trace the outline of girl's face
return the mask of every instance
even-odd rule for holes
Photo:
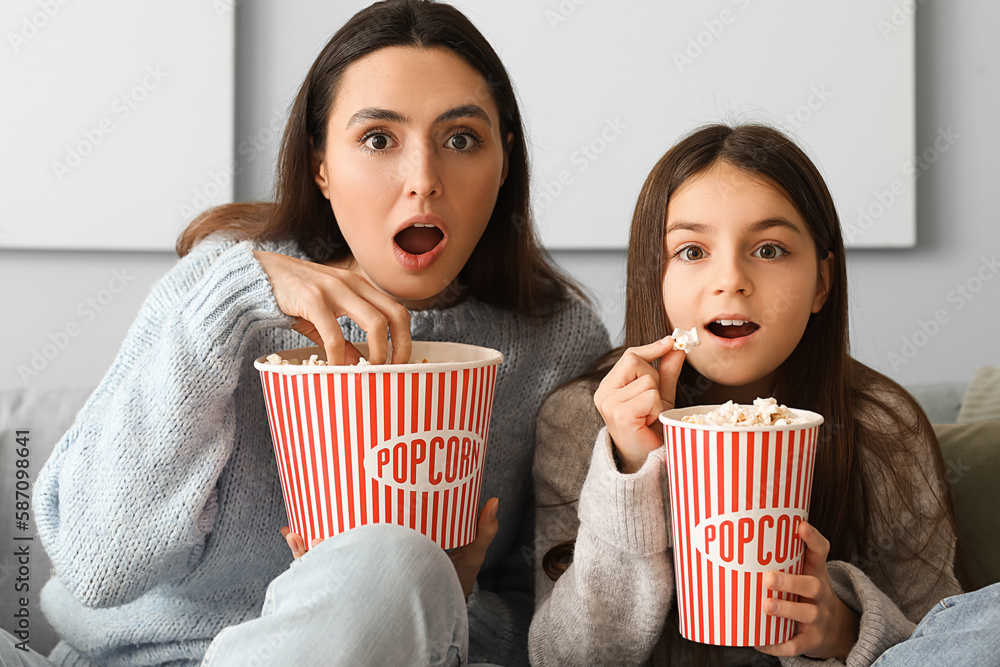
[[[500,116],[485,79],[459,56],[444,48],[385,47],[352,63],[342,75],[328,122],[325,152],[317,157],[316,182],[329,202],[353,256],[348,266],[409,308],[426,308],[458,276],[484,231],[507,173],[505,142],[500,135]]]
[[[779,189],[721,162],[685,182],[674,194],[668,206],[665,237],[666,267],[661,288],[669,326],[685,329],[697,327],[703,343],[690,351],[687,362],[712,382],[736,390],[729,393],[737,400],[753,400],[749,394],[769,396],[775,371],[789,357],[801,338],[811,314],[820,311],[828,293],[831,257],[819,263],[812,235],[794,206]]]

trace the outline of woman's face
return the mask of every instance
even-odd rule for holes
[[[670,326],[687,329],[697,327],[703,343],[689,352],[688,363],[714,383],[750,393],[769,396],[774,372],[790,355],[802,337],[811,314],[819,311],[827,298],[831,258],[818,263],[814,241],[801,215],[781,191],[724,163],[718,163],[681,185],[668,204],[665,239],[666,265],[662,287],[663,301]]]
[[[501,138],[499,112],[484,78],[457,54],[443,48],[387,47],[355,61],[343,73],[328,122],[325,151],[318,158],[316,182],[331,206],[354,259],[348,266],[406,306],[413,309],[428,308],[461,271],[485,229],[507,173],[505,138]]]

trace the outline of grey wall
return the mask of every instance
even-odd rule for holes
[[[857,357],[903,383],[964,380],[979,366],[1000,363],[995,341],[1000,323],[1000,222],[995,205],[1000,139],[994,118],[1000,102],[1000,44],[993,33],[1000,20],[1000,5],[986,0],[922,3],[914,16],[904,11],[911,3],[896,3],[903,9],[885,21],[917,21],[917,148],[928,160],[917,181],[918,243],[916,249],[885,251],[849,251],[852,344]],[[177,258],[168,253],[55,252],[3,249],[4,230],[30,221],[0,220],[0,273],[5,317],[0,332],[0,388],[39,387],[94,387],[102,378],[153,282],[172,266]],[[300,81],[322,41],[336,27],[275,3],[237,2],[237,199],[269,197],[281,115],[295,91],[280,84],[291,66]],[[555,252],[556,259],[591,290],[614,337],[622,328],[624,253],[619,251]],[[849,135],[842,140],[862,160],[878,147],[853,145]],[[889,199],[888,183],[872,188],[871,202]],[[72,223],[87,225],[86,214]],[[909,179],[901,164],[899,179]]]

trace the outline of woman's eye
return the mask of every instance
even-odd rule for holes
[[[757,249],[754,253],[754,255],[763,259],[776,259],[785,255],[786,251],[779,246],[771,244],[766,244]]]
[[[476,137],[468,133],[457,133],[448,138],[446,142],[446,146],[451,149],[461,152],[474,152],[478,147],[478,141]]]
[[[687,261],[696,261],[702,259],[704,256],[704,251],[702,248],[695,246],[689,246],[680,250],[680,254],[683,259]]]
[[[392,142],[391,138],[385,134],[374,134],[367,137],[364,141],[364,146],[372,150],[380,151],[389,148]]]

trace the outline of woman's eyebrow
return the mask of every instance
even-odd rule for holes
[[[490,118],[486,111],[477,105],[469,104],[451,108],[438,116],[435,121],[437,123],[443,123],[455,120],[461,118],[472,118],[480,120],[492,129],[492,123]]]

